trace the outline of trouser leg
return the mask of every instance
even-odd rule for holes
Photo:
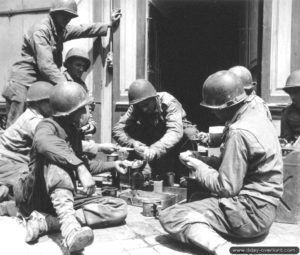
[[[73,205],[74,205],[74,201],[72,192],[66,189],[56,189],[50,194],[52,203],[57,215],[59,221],[61,225],[61,230],[63,238],[67,238],[70,233],[71,233],[73,229],[79,228],[81,227],[79,223],[76,219],[76,214]]]
[[[64,239],[65,243],[68,248],[70,252],[78,251],[89,245],[93,242],[94,237],[93,232],[89,227],[81,227],[80,223],[76,220],[76,213],[74,207],[74,200],[73,191],[74,189],[72,180],[69,174],[63,169],[55,165],[50,165],[44,172],[44,177],[46,182],[46,186],[50,196],[52,204],[58,219],[61,226],[61,232]]]
[[[166,231],[175,239],[185,243],[192,243],[200,248],[207,250],[216,254],[229,254],[230,243],[221,237],[212,227],[210,223],[207,219],[205,214],[196,211],[191,208],[187,205],[179,205],[168,208],[162,211],[159,218],[161,224]]]
[[[6,104],[7,120],[6,127],[8,127],[24,112],[27,93],[28,87],[19,84],[13,81],[9,81],[8,85],[3,92],[2,95],[6,100]]]
[[[123,223],[127,215],[127,204],[122,200],[118,198],[110,197],[100,197],[89,203],[78,206],[77,204],[76,208],[81,207],[76,210],[76,216],[78,220],[82,225],[86,225],[92,228],[99,228],[113,226],[118,225]]]
[[[9,105],[9,111],[7,113],[7,118],[6,127],[8,127],[12,125],[20,115],[24,112],[25,106],[25,102],[22,102],[12,101],[8,103]]]
[[[54,189],[50,196],[60,224],[61,226],[61,232],[64,239],[65,243],[68,248],[70,252],[78,251],[81,250],[92,243],[94,238],[92,230],[88,227],[81,227],[80,223],[76,220],[76,213],[74,209],[74,203],[73,194],[70,190],[64,189]]]

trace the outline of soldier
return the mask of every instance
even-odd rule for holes
[[[71,81],[79,83],[88,93],[88,89],[85,83],[82,79],[83,72],[86,72],[90,66],[90,60],[89,60],[87,52],[79,48],[72,48],[67,52],[65,60],[64,65],[66,69],[63,73],[67,81]],[[82,130],[84,135],[93,134],[96,132],[96,123],[91,116],[89,120],[88,124],[84,127],[82,127]],[[90,113],[91,115],[92,116],[92,112],[94,103],[94,101],[90,107]]]
[[[90,61],[88,57],[88,53],[82,49],[74,47],[76,48],[72,48],[67,52],[65,60],[64,65],[66,69],[63,73],[67,81],[79,83],[88,93],[88,88],[82,78],[83,73],[87,71],[90,66]],[[91,140],[87,141],[83,140],[83,150],[88,153],[94,155],[99,151],[101,151],[106,153],[110,153],[114,152],[117,148],[117,146],[111,143],[96,144]],[[90,135],[94,134],[96,131],[96,123],[93,118],[92,115],[95,103],[93,101],[89,107],[90,109],[90,117],[88,121],[87,125],[83,126],[81,129],[83,136]]]
[[[262,112],[266,114],[268,118],[272,121],[272,116],[268,107],[264,101],[263,99],[256,95],[256,93],[254,89],[256,84],[253,80],[252,77],[251,73],[246,67],[242,66],[235,66],[229,69],[229,71],[233,73],[238,77],[241,79],[244,89],[247,95],[253,97],[252,103],[258,105],[256,106],[260,108],[260,112]],[[200,139],[204,144],[207,143],[211,146],[214,147],[218,147],[221,143],[221,138],[222,138],[221,134],[209,134],[201,132],[199,135],[200,135]]]
[[[113,137],[120,145],[134,148],[137,155],[149,162],[152,172],[152,177],[156,178],[157,175],[163,178],[168,171],[175,171],[177,181],[186,174],[179,169],[180,165],[178,159],[179,152],[188,149],[196,149],[195,145],[189,139],[196,136],[197,130],[186,118],[186,114],[180,103],[173,96],[166,92],[161,92],[157,93],[153,86],[149,81],[138,79],[130,85],[128,94],[130,107],[125,114],[113,128]]]
[[[295,70],[297,71],[292,72],[287,79],[285,87],[283,89],[290,97],[292,101],[292,104],[287,107],[282,113],[281,120],[281,133],[280,137],[285,139],[288,142],[293,142],[299,137],[300,133],[300,70]]]
[[[90,37],[105,36],[109,27],[117,25],[121,15],[120,10],[113,12],[110,24],[106,24],[98,23],[86,25],[67,25],[70,20],[78,16],[77,11],[77,6],[75,0],[53,0],[49,16],[45,19],[31,27],[28,32],[24,36],[21,55],[20,59],[13,64],[9,79],[7,88],[3,91],[3,96],[6,100],[7,112],[7,126],[9,126],[24,112],[24,105],[28,88],[35,82],[39,80],[47,81],[54,85],[66,80],[64,76],[59,69],[62,65],[62,60],[63,42],[68,41],[73,39]]]
[[[26,228],[27,229],[26,242],[34,242],[40,235],[60,229],[66,245],[70,252],[79,251],[93,242],[93,232],[90,228],[105,227],[122,223],[127,216],[126,204],[122,199],[107,197],[91,196],[95,191],[95,183],[91,175],[107,171],[117,171],[122,174],[126,173],[126,165],[121,161],[109,162],[91,161],[83,157],[81,139],[79,132],[80,127],[86,124],[88,117],[86,106],[91,103],[91,99],[79,84],[72,82],[55,85],[50,98],[50,102],[53,112],[52,118],[47,118],[40,122],[36,129],[30,159],[30,173],[20,179],[14,189],[16,201],[20,211],[25,216],[30,215]],[[77,178],[82,185],[84,195],[78,193],[75,183]]]
[[[7,199],[9,195],[9,188],[13,186],[22,173],[28,172],[29,155],[36,126],[44,117],[49,117],[51,114],[51,110],[49,102],[50,93],[53,87],[50,83],[41,81],[35,83],[29,88],[26,102],[28,107],[24,113],[19,117],[15,123],[5,130],[5,131],[0,137],[0,202]]]
[[[265,102],[261,97],[257,96],[255,91],[254,89],[256,85],[256,82],[253,82],[252,76],[251,73],[246,67],[242,66],[235,66],[231,68],[228,70],[232,72],[240,78],[243,84],[244,88],[245,91],[247,95],[252,95],[253,99],[252,102],[256,104],[261,108],[261,112],[265,112],[266,113],[268,118],[272,121],[272,116],[268,107]]]
[[[219,165],[216,169],[208,165],[201,160],[194,158],[191,153],[182,153],[181,158],[190,169],[191,174],[199,184],[200,200],[180,205],[176,205],[163,210],[160,215],[160,222],[164,228],[168,232],[175,238],[183,242],[192,244],[220,255],[231,254],[229,250],[231,242],[222,237],[237,238],[244,241],[266,234],[275,218],[277,206],[283,193],[283,165],[280,145],[274,127],[265,114],[260,114],[260,108],[251,102],[252,98],[246,95],[241,80],[230,71],[220,71],[208,77],[204,83],[202,92],[203,97],[202,106],[210,108],[217,117],[228,124],[228,128],[225,130]]]
[[[82,80],[82,76],[84,72],[86,72],[89,68],[91,63],[88,56],[88,53],[84,50],[83,49],[74,47],[69,50],[66,55],[65,59],[64,66],[66,69],[63,73],[67,81],[71,81],[75,82],[79,84],[88,92],[88,89],[84,81]]]

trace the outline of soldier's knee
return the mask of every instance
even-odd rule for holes
[[[50,165],[45,171],[45,180],[48,192],[49,191],[56,189],[64,189],[72,191],[74,191],[74,186],[71,178],[67,171],[63,169],[56,165]]]

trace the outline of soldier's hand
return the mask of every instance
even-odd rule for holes
[[[77,168],[79,179],[83,187],[83,191],[86,195],[90,196],[91,195],[95,192],[96,188],[95,186],[95,182],[92,177],[92,176],[88,170],[84,165],[81,165]]]
[[[117,9],[119,10],[113,10],[111,17],[111,26],[113,27],[117,27],[119,24],[121,16],[122,16],[121,9]]]
[[[133,145],[133,147],[135,151],[139,156],[143,157],[144,150],[148,147],[143,143],[139,141],[135,141]]]
[[[96,128],[93,124],[89,123],[87,124],[82,127],[81,126],[81,131],[82,131],[84,135],[90,134],[94,134],[96,132]]]
[[[143,155],[144,153],[143,157],[147,162],[151,162],[155,157],[156,156],[156,152],[155,150],[148,147],[144,150],[144,151]]]
[[[209,133],[201,132],[198,134],[198,139],[199,139],[201,143],[206,144],[208,144],[209,140]]]
[[[185,160],[185,164],[192,170],[194,171],[201,168],[202,165],[205,164],[205,163],[200,160],[195,158],[191,156],[188,156]]]
[[[117,145],[110,143],[103,143],[99,144],[99,151],[104,152],[102,153],[110,154],[117,150],[118,149]]]
[[[120,160],[116,161],[115,162],[116,166],[115,167],[117,172],[121,174],[126,174],[128,169],[128,165],[129,167],[130,165],[131,164],[127,163],[127,160],[123,161],[118,161]]]
[[[6,199],[9,193],[9,188],[5,185],[1,185],[0,188],[0,202]]]
[[[189,156],[190,157],[193,155],[191,151],[189,149],[188,151],[182,152],[180,153],[179,158],[181,162],[185,165],[188,165],[186,164]]]

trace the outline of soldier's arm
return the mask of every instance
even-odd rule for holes
[[[167,128],[166,132],[162,138],[150,146],[150,148],[155,150],[157,158],[158,158],[165,154],[171,149],[180,141],[183,136],[182,110],[181,106],[177,100],[172,100],[168,106],[167,110],[166,121],[166,128]]]
[[[128,147],[133,147],[133,146],[136,141],[132,136],[132,135],[135,131],[136,123],[134,111],[133,106],[130,106],[127,112],[120,118],[119,122],[117,122],[113,128],[112,132],[112,136],[120,145]]]
[[[247,147],[243,138],[240,132],[235,131],[231,131],[225,144],[224,152],[221,164],[218,170],[214,169],[203,162],[198,160],[198,162],[193,161],[194,167],[194,174],[196,178],[203,185],[207,188],[212,192],[217,194],[222,197],[228,197],[237,195],[240,191],[243,185],[245,175],[246,175],[248,165],[247,164]]]
[[[32,36],[30,39],[30,43],[31,43],[39,73],[40,73],[44,80],[48,81],[53,84],[57,84],[66,80],[63,74],[62,74],[57,66],[54,61],[52,51],[49,40],[47,36],[44,31],[36,31]]]
[[[106,36],[107,34],[108,29],[109,25],[108,24],[100,23],[92,23],[94,24],[89,24],[71,25],[67,25],[66,28],[64,36],[64,41],[66,41],[74,39],[85,38],[89,38],[101,36]]]
[[[57,136],[55,127],[47,122],[42,121],[37,127],[33,142],[33,146],[37,151],[37,152],[41,154],[48,159],[51,163],[56,164],[62,167],[62,168],[73,169],[84,163],[81,159],[77,157],[71,147],[67,144],[65,140]]]

